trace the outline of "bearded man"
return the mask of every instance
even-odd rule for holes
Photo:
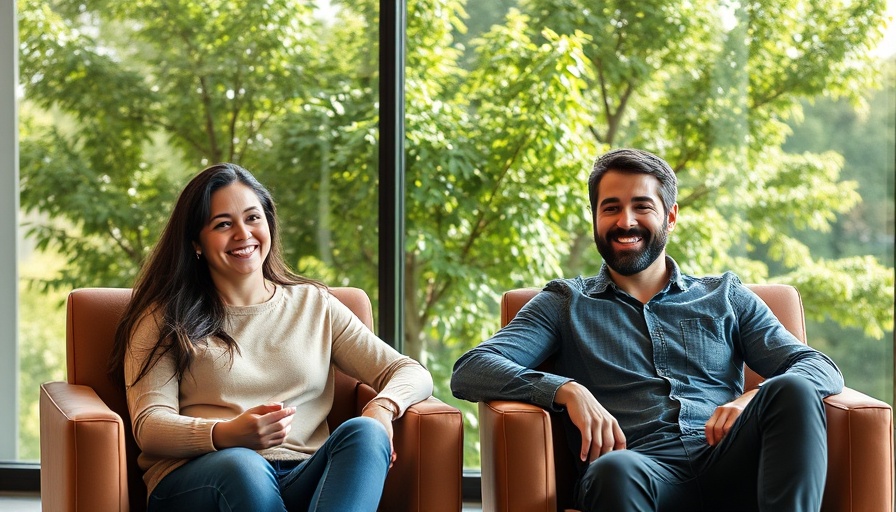
[[[819,511],[826,473],[826,422],[822,399],[843,389],[842,375],[829,357],[801,343],[784,328],[766,305],[731,272],[709,278],[684,275],[665,249],[679,215],[676,174],[663,159],[640,149],[617,149],[597,158],[588,182],[595,243],[604,263],[595,277],[552,280],[499,332],[462,356],[455,364],[450,386],[456,397],[472,401],[519,400],[566,414],[568,434],[581,465],[575,502],[582,511]],[[767,379],[759,389],[743,392],[743,363]],[[556,362],[552,374],[535,369],[550,356]]]

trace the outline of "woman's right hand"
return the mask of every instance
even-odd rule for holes
[[[231,420],[218,422],[212,430],[212,439],[216,449],[220,449],[232,447],[243,447],[258,450],[278,446],[284,442],[291,428],[291,422],[296,411],[295,407],[284,407],[282,403],[260,405],[249,409]]]

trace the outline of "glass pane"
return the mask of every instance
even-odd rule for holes
[[[297,272],[334,286],[351,285],[366,289],[376,304],[377,266],[377,197],[378,5],[376,1],[335,2],[274,0],[257,9],[252,2],[152,1],[79,3],[27,0],[19,3],[20,61],[24,96],[20,116],[22,234],[20,334],[20,460],[39,459],[37,402],[39,382],[65,379],[64,299],[70,289],[89,286],[128,287],[158,235],[177,195],[190,177],[211,163],[234,161],[252,171],[271,191],[277,203],[285,257]]]
[[[463,410],[467,419],[465,465],[474,469],[479,463],[476,405],[452,399],[448,384],[452,364],[460,354],[490,336],[498,327],[498,302],[503,291],[516,287],[541,287],[551,278],[596,274],[601,263],[592,238],[586,182],[593,158],[612,147],[632,146],[654,151],[670,162],[680,178],[680,217],[667,249],[687,273],[702,275],[734,270],[746,282],[786,282],[798,286],[810,319],[810,343],[830,352],[843,368],[848,385],[892,402],[894,94],[892,49],[884,55],[874,51],[886,26],[882,3],[838,2],[822,6],[802,1],[614,2],[531,0],[489,2],[409,1],[407,107],[409,317],[408,344],[436,375],[438,396]]]

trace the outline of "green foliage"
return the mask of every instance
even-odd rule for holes
[[[599,261],[592,241],[585,183],[593,157],[612,146],[639,146],[665,156],[679,175],[681,215],[669,249],[686,271],[700,274],[736,270],[746,282],[785,281],[799,285],[811,316],[859,326],[875,337],[893,328],[893,268],[861,252],[824,257],[809,247],[806,233],[824,237],[863,205],[856,178],[844,166],[844,149],[822,147],[786,152],[781,148],[808,100],[839,97],[860,108],[881,77],[869,51],[881,37],[883,1],[758,0],[754,2],[641,0],[522,0],[483,7],[458,0],[408,0],[406,91],[406,352],[427,363],[444,398],[453,360],[497,328],[497,300],[508,287],[537,286],[558,275],[597,272]],[[62,289],[86,285],[127,286],[156,238],[178,189],[201,166],[225,159],[243,164],[269,186],[277,200],[286,257],[299,271],[336,285],[353,284],[375,293],[377,272],[378,2],[335,2],[332,18],[322,18],[308,1],[266,0],[263,9],[250,2],[167,0],[78,4],[19,0],[22,78],[25,92],[21,138],[21,205],[27,213],[29,233],[41,250],[59,251],[67,260],[62,273],[41,279],[43,286]],[[479,460],[472,435],[466,461]],[[472,419],[472,404],[457,404]],[[466,20],[468,7],[478,18]]]
[[[19,288],[20,313],[19,324],[18,356],[22,370],[18,374],[19,410],[17,416],[20,435],[18,441],[18,454],[20,461],[39,461],[39,387],[42,382],[65,380],[65,292],[59,291],[48,292],[29,286],[22,282]],[[26,279],[44,274],[50,269],[59,269],[64,263],[63,259],[47,255],[39,255],[32,258],[28,264],[20,266],[20,274]]]

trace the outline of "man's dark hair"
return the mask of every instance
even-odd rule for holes
[[[602,178],[607,172],[612,171],[635,174],[648,174],[658,178],[661,187],[660,191],[666,215],[670,211],[677,199],[677,177],[667,162],[652,153],[638,149],[623,148],[611,151],[599,157],[595,162],[588,181],[589,195],[592,217],[595,213],[597,205],[598,187]]]

